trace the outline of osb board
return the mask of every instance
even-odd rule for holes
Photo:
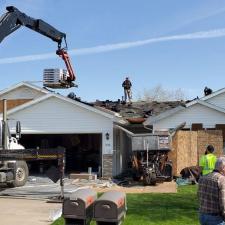
[[[197,142],[198,150],[198,160],[205,152],[206,147],[209,145],[213,145],[214,149],[215,149],[214,153],[217,157],[223,155],[223,135],[221,130],[217,130],[213,131],[214,130],[210,130],[206,131],[198,131],[198,144]]]
[[[180,168],[184,168],[190,165],[190,162],[196,164],[197,162],[197,132],[183,131],[178,131],[172,140],[172,150],[169,155],[169,159],[172,160],[173,164],[173,175],[178,176],[181,170]]]
[[[169,159],[172,160],[173,164],[173,175],[178,176],[180,175],[180,171],[185,167],[194,166],[198,165],[199,159],[199,157],[205,153],[206,148],[209,144],[214,146],[216,155],[219,156],[223,154],[223,142],[222,131],[216,130],[204,130],[206,131],[200,130],[202,131],[178,131],[172,140],[172,150],[169,155]]]
[[[33,100],[31,99],[9,99],[11,100],[7,100],[7,109],[9,110],[13,108],[23,104],[27,102]],[[0,113],[4,112],[3,111],[3,100],[0,100]]]
[[[175,176],[177,169],[177,150],[178,146],[177,148],[178,142],[178,134],[177,134],[173,137],[172,141],[173,140],[171,144],[171,149],[173,150],[169,152],[169,160],[171,160],[173,164],[173,173]]]

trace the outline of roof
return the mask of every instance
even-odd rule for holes
[[[225,88],[221,88],[223,89],[220,89],[214,92],[212,92],[212,94],[207,95],[200,98],[198,98],[198,97],[192,100],[188,101],[187,100],[187,104],[192,103],[190,104],[194,104],[196,103],[200,100],[205,101],[209,99],[219,95],[223,93],[225,93]]]
[[[214,92],[212,92],[212,94],[205,96],[199,99],[203,101],[204,101],[214,97],[223,93],[225,93],[225,88],[221,88],[223,89],[220,89]]]
[[[179,106],[175,108],[164,112],[158,115],[154,116],[153,116],[145,121],[144,124],[145,125],[151,125],[155,122],[170,116],[175,114],[176,113],[185,109],[185,107]],[[195,100],[190,102],[186,104],[186,108],[190,107],[194,105],[199,104],[212,109],[222,113],[225,113],[225,109],[217,106],[213,104],[207,102],[199,99],[197,99]]]
[[[155,116],[168,110],[176,108],[178,106],[183,106],[185,105],[183,101],[167,101],[163,102],[151,101],[140,101],[134,102],[130,105],[124,104],[120,101],[111,101],[107,100],[105,101],[95,101],[94,105],[111,111],[119,113],[124,119],[137,118],[147,118],[150,116]]]
[[[114,115],[104,112],[103,111],[96,108],[90,105],[86,104],[83,103],[69,98],[58,94],[53,93],[49,93],[49,94],[43,96],[39,98],[28,102],[18,106],[8,111],[8,113],[9,115],[16,112],[20,111],[33,105],[37,104],[46,100],[53,97],[57,98],[80,107],[86,109],[90,111],[101,115],[110,119],[113,119],[114,117]]]
[[[11,87],[4,89],[0,91],[0,95],[6,94],[7,93],[13,90],[23,86],[27,86],[28,87],[36,90],[46,94],[49,93],[50,93],[52,92],[46,89],[30,83],[28,82],[21,82],[19,83],[18,83],[14,85],[11,86]]]

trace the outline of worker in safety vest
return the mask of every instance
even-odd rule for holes
[[[202,175],[206,175],[214,170],[215,166],[215,165],[217,158],[213,153],[214,151],[214,147],[212,145],[208,145],[206,149],[205,155],[203,155],[200,159],[199,165],[201,170]]]

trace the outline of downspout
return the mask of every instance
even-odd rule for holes
[[[7,100],[5,99],[3,99],[3,149],[7,149],[8,148],[7,143],[7,135],[8,131],[7,126]]]

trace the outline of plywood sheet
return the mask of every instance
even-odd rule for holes
[[[182,169],[186,167],[198,165],[199,159],[205,152],[206,147],[210,144],[214,146],[215,150],[215,156],[219,156],[223,155],[223,138],[222,131],[218,130],[203,130],[199,131],[178,131],[172,140],[172,150],[169,155],[169,159],[171,159],[173,163],[173,175],[175,176],[179,176]]]

